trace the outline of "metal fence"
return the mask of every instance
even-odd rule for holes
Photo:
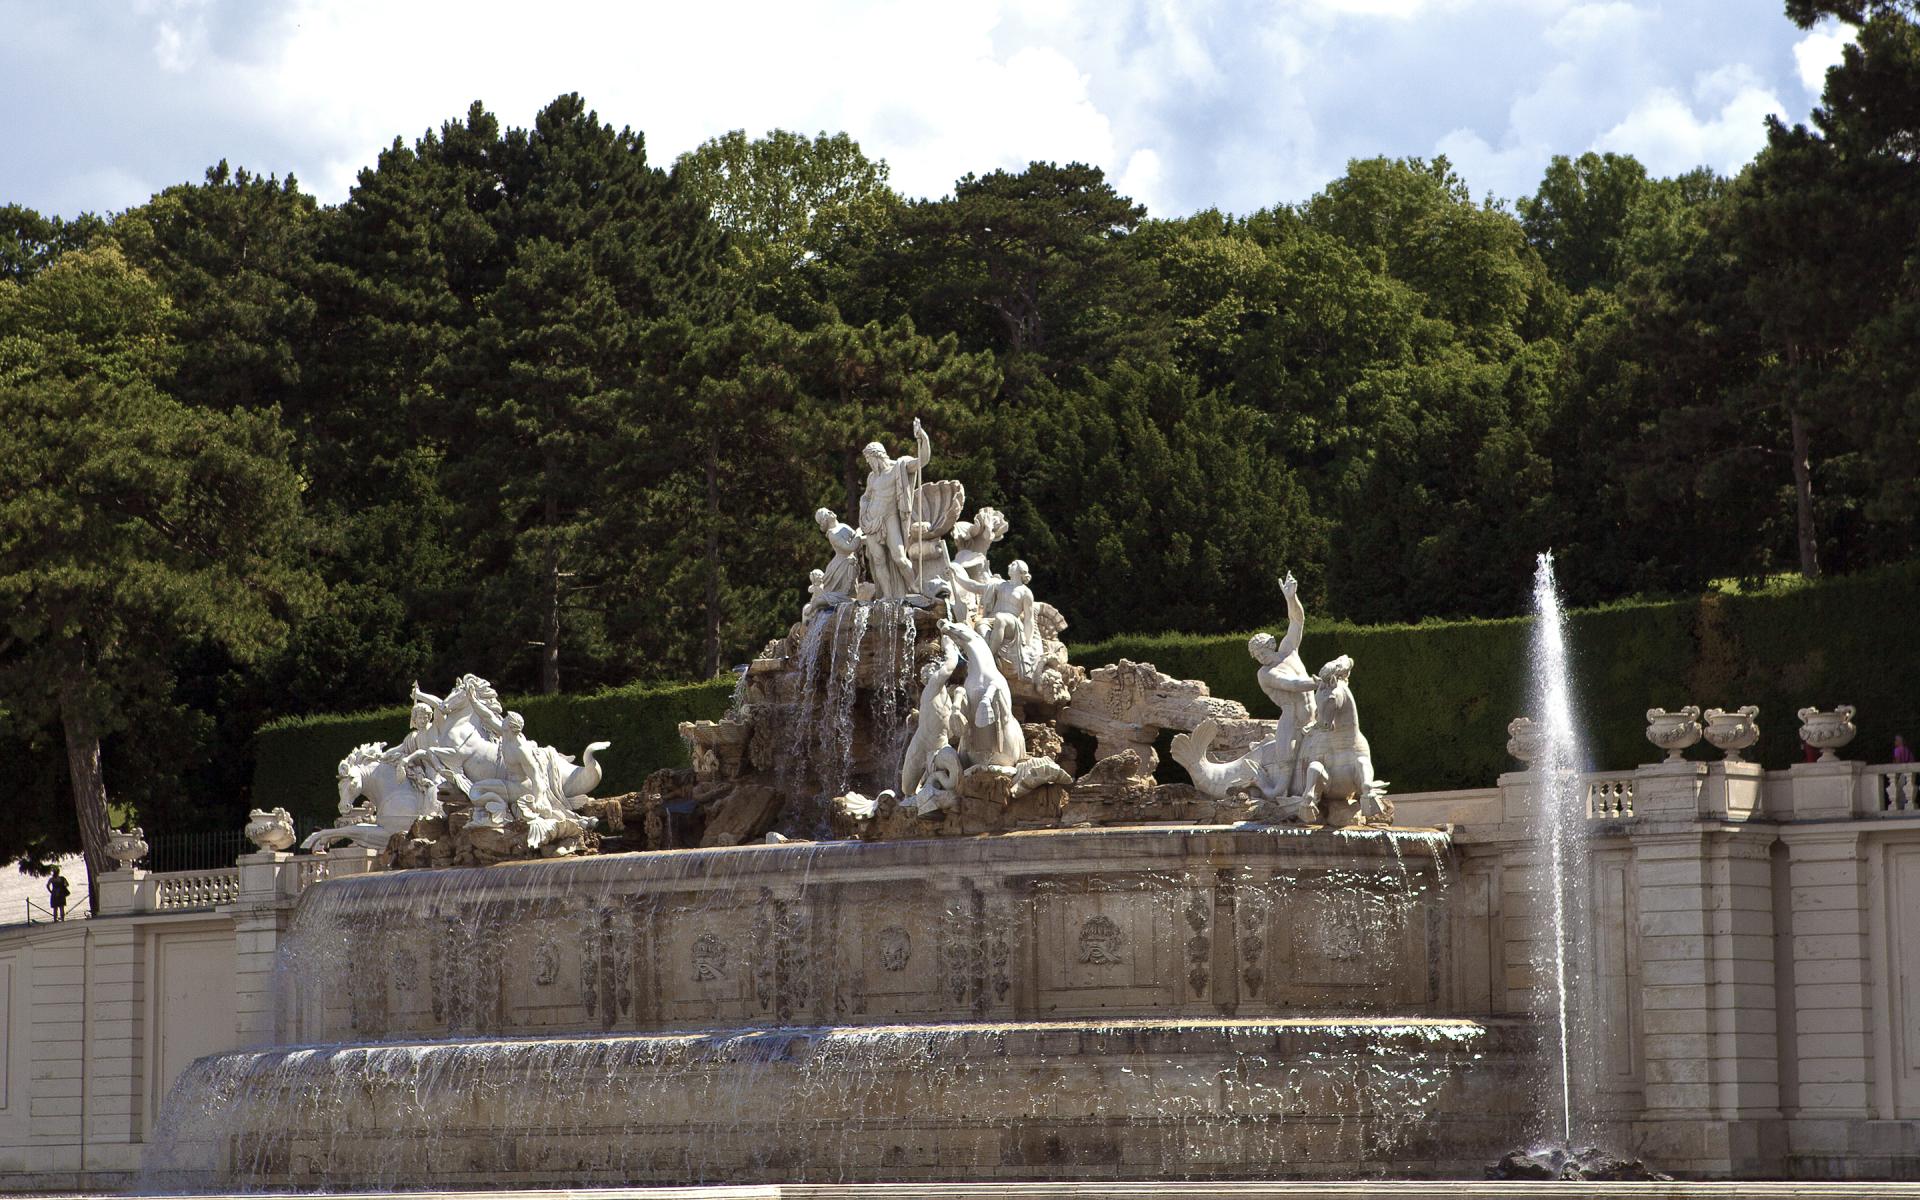
[[[255,850],[241,829],[230,829],[151,835],[146,838],[150,848],[147,856],[139,865],[150,871],[165,872],[209,870],[233,866],[237,856]],[[327,824],[311,820],[296,821],[297,836],[302,839]]]

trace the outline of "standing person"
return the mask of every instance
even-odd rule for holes
[[[1906,742],[1903,735],[1895,734],[1893,741],[1892,761],[1896,763],[1907,764],[1914,762],[1914,757],[1912,749]]]
[[[65,921],[71,886],[56,866],[46,885],[49,897],[50,907],[55,921]]]

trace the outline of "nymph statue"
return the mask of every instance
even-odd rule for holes
[[[867,539],[867,534],[840,521],[832,510],[820,507],[815,514],[815,520],[827,538],[834,552],[833,558],[821,574],[818,588],[809,587],[810,598],[803,612],[803,617],[810,616],[814,611],[844,603],[855,595],[860,571],[860,552]]]
[[[1022,560],[1015,560],[1008,566],[1008,579],[980,582],[957,569],[950,577],[960,593],[972,593],[983,615],[982,631],[985,642],[997,659],[1013,667],[1020,677],[1031,680],[1037,676],[1042,664],[1043,651],[1034,596],[1029,586],[1031,575],[1028,565]]]
[[[1332,802],[1352,804],[1360,821],[1374,822],[1392,817],[1385,782],[1373,778],[1370,750],[1358,727],[1357,709],[1348,682],[1354,660],[1343,655],[1326,664],[1317,675],[1306,673],[1299,652],[1305,615],[1292,574],[1280,580],[1288,611],[1288,632],[1277,642],[1265,632],[1250,639],[1249,652],[1260,665],[1257,681],[1281,711],[1273,735],[1229,762],[1214,762],[1206,756],[1218,731],[1218,723],[1209,719],[1173,739],[1172,752],[1201,793],[1219,800],[1242,795],[1256,802],[1254,812],[1263,820],[1303,820],[1329,813]]]
[[[902,759],[900,794],[908,805],[921,812],[938,806],[935,797],[944,792],[950,794],[955,781],[944,777],[958,771],[935,771],[936,762],[943,757],[952,758],[956,747],[966,736],[965,693],[951,678],[960,665],[959,647],[949,638],[941,638],[941,657],[925,667],[915,730]]]
[[[964,752],[969,763],[1011,768],[1026,757],[1025,734],[1015,710],[1010,689],[983,637],[969,626],[951,621],[939,622],[941,634],[958,646],[965,662],[965,706],[962,712],[968,719]]]
[[[1008,530],[1008,521],[1000,511],[991,507],[982,507],[970,521],[957,521],[952,530],[952,538],[955,548],[951,562],[953,576],[965,575],[976,583],[985,584],[997,579],[987,558],[990,547],[1004,537]],[[970,593],[957,588],[953,603],[958,620],[969,621],[974,607],[974,602]]]

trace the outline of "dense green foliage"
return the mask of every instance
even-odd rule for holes
[[[857,504],[864,442],[900,444],[915,415],[933,432],[934,469],[1012,520],[996,561],[1023,556],[1082,644],[1133,631],[1223,634],[1280,607],[1275,575],[1293,569],[1312,613],[1376,624],[1522,613],[1535,552],[1553,546],[1574,604],[1701,594],[1714,580],[1857,572],[1913,559],[1920,519],[1920,32],[1910,0],[1789,0],[1789,17],[1859,25],[1807,127],[1770,126],[1766,149],[1739,175],[1654,178],[1625,155],[1556,158],[1532,197],[1479,201],[1446,160],[1357,160],[1311,199],[1248,213],[1155,218],[1089,165],[1040,163],[961,178],[947,197],[905,201],[848,134],[728,133],[661,170],[638,132],[605,125],[578,95],[560,96],[523,129],[503,127],[481,104],[409,144],[396,138],[337,207],[225,163],[112,219],[0,213],[0,500],[25,514],[0,573],[119,579],[128,608],[101,620],[129,648],[99,661],[93,694],[105,780],[157,825],[228,824],[248,799],[252,733],[278,716],[362,710],[477,668],[510,690],[551,694],[711,676],[786,629],[826,548],[808,514]],[[24,582],[18,628],[0,634],[0,746],[17,764],[0,856],[47,853],[74,840],[54,798],[71,789],[68,725],[48,705],[42,587]],[[1623,631],[1605,669],[1626,679],[1699,631],[1696,619]],[[1505,636],[1467,625],[1469,669],[1484,672],[1486,721],[1504,720]],[[96,439],[120,499],[91,511],[74,439]],[[245,512],[231,539],[192,536],[217,500]],[[1474,732],[1449,770],[1482,779],[1489,740]],[[65,537],[68,509],[138,537]],[[1407,716],[1406,735],[1443,750],[1450,733]]]
[[[506,698],[507,706],[525,715],[527,735],[576,755],[591,741],[610,741],[612,748],[596,757],[606,772],[595,794],[616,795],[637,790],[647,774],[660,767],[687,765],[686,748],[676,732],[679,721],[717,718],[725,711],[733,685],[722,680],[701,683],[656,686],[636,685],[584,695],[541,695]],[[399,706],[346,715],[318,715],[281,718],[256,734],[252,789],[255,804],[286,807],[302,821],[331,824],[337,813],[336,764],[358,744],[397,741],[407,728],[408,708]]]

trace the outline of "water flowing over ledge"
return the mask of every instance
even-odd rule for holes
[[[977,1023],[726,1031],[665,1035],[298,1047],[202,1059],[177,1088],[147,1185],[162,1188],[393,1188],[637,1181],[936,1179],[955,1172],[1013,1179],[1099,1175],[1219,1178],[1258,1175],[1468,1174],[1525,1102],[1513,1076],[1513,1043],[1530,1033],[1466,1021],[1399,1019],[1194,1021]]]

